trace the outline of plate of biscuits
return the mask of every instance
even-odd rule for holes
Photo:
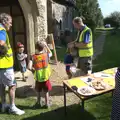
[[[90,96],[95,94],[96,90],[94,88],[87,86],[83,86],[85,87],[81,87],[77,89],[77,92],[82,95],[85,96]]]
[[[104,90],[109,87],[108,86],[103,80],[95,80],[91,82],[91,85],[94,89],[99,90]]]

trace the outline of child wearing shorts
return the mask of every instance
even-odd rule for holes
[[[50,107],[49,98],[49,92],[52,88],[49,78],[51,74],[51,72],[49,64],[49,57],[53,56],[52,55],[51,51],[50,50],[47,45],[48,44],[46,44],[43,42],[37,42],[35,46],[36,50],[35,54],[31,56],[31,59],[29,63],[28,68],[33,71],[34,71],[34,76],[36,81],[35,85],[35,89],[37,94],[37,101],[35,105],[35,107],[39,105],[40,107],[41,105],[41,94],[42,90],[44,91],[45,95],[45,107],[49,108]]]
[[[22,72],[22,77],[23,81],[27,82],[26,81],[26,78],[24,74],[25,74],[26,70],[26,62],[27,54],[24,53],[24,45],[22,43],[18,42],[17,45],[17,58],[19,63],[21,74]]]

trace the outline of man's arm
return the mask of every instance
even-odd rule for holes
[[[3,29],[1,32],[0,30],[0,45],[3,46],[6,44],[6,33]]]
[[[5,41],[4,40],[0,40],[0,46],[4,46],[5,45]]]
[[[43,42],[43,43],[45,46],[45,48],[49,55],[49,58],[52,57],[52,53],[46,42]]]
[[[6,39],[6,33],[3,29],[1,32],[0,30],[0,56],[5,56],[7,54],[7,50]]]
[[[78,48],[83,48],[87,46],[87,44],[82,42],[78,43],[77,42],[73,45]]]

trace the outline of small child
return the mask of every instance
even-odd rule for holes
[[[72,73],[70,69],[70,68],[73,64],[73,57],[71,53],[71,51],[68,47],[67,51],[67,55],[66,53],[64,60],[64,63],[66,67],[66,72],[68,76],[68,79],[71,79],[72,77]]]
[[[17,45],[17,53],[18,51],[17,55],[18,63],[19,61],[20,70],[22,74],[22,78],[24,82],[26,82],[26,78],[24,74],[26,71],[26,60],[25,59],[27,58],[27,54],[24,54],[24,45],[22,43],[18,42]]]
[[[50,67],[48,61],[49,63],[49,58],[50,56],[51,58],[52,54],[46,43],[42,42],[37,42],[35,46],[36,48],[36,52],[35,54],[31,56],[31,59],[28,66],[28,67],[31,71],[33,66],[34,72],[34,74],[36,82],[35,84],[35,88],[37,95],[37,103],[36,101],[35,107],[39,105],[40,107],[41,105],[40,103],[41,99],[41,95],[42,89],[45,93],[45,105],[48,109],[50,107],[49,100],[49,92],[52,88],[49,78],[51,74],[51,72]]]

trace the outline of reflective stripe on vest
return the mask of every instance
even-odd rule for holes
[[[38,55],[33,55],[33,67],[36,69],[34,70],[39,70],[47,67],[48,65],[48,54],[47,53],[43,53]]]
[[[45,68],[38,70],[35,71],[34,76],[35,80],[40,82],[44,82],[48,80],[51,74],[51,71],[49,63],[48,66]]]
[[[8,48],[7,54],[3,57],[0,57],[0,68],[8,68],[13,67],[13,53],[9,42],[9,38],[7,32],[6,33],[6,44]],[[0,26],[0,31],[4,30],[5,31],[6,31],[5,28],[1,27]]]
[[[89,57],[93,55],[93,46],[92,35],[92,31],[86,26],[82,32],[81,33],[79,38],[79,42],[83,42],[85,33],[88,29],[90,32],[90,39],[88,44],[85,44],[87,45],[81,48],[79,48],[79,57]]]

